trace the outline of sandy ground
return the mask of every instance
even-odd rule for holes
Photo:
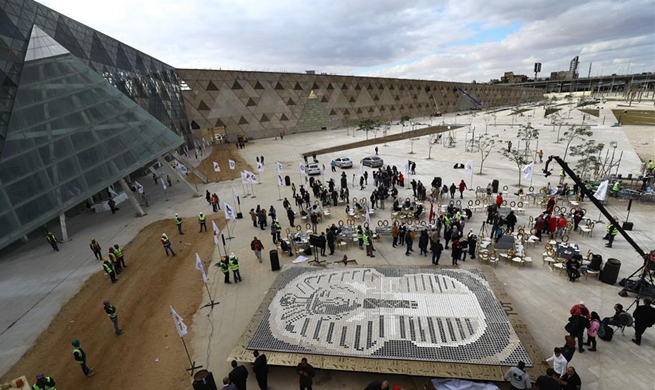
[[[222,144],[213,146],[211,154],[207,156],[198,156],[201,160],[197,166],[196,169],[208,176],[209,182],[217,182],[225,180],[231,180],[240,178],[240,171],[247,170],[257,174],[256,168],[245,161],[240,154],[241,149],[237,149],[235,144]],[[200,184],[201,180],[194,175],[190,174],[187,178],[188,182]],[[237,163],[235,170],[230,170],[228,162],[229,158]],[[218,162],[221,172],[214,172],[212,162]],[[245,145],[247,149],[249,144],[251,145],[255,142],[251,141]],[[255,164],[255,160],[251,163]]]
[[[207,270],[214,250],[210,220],[208,233],[198,233],[196,222],[187,220],[185,236],[171,231],[171,222],[167,220],[154,222],[142,230],[133,241],[124,248],[125,260],[128,267],[119,277],[118,283],[112,285],[98,263],[99,272],[91,277],[76,296],[67,303],[35,344],[3,378],[7,380],[25,374],[31,381],[38,371],[56,379],[59,389],[163,389],[184,388],[188,387],[187,359],[169,312],[169,304],[190,324],[193,315],[201,304],[203,286],[199,272],[195,267],[195,252],[201,255]],[[89,366],[94,367],[98,374],[86,379],[73,357],[70,341],[78,337],[87,355]],[[120,325],[125,333],[119,337],[114,334],[113,326],[104,311],[102,303],[107,298],[118,310]],[[158,237],[167,230],[177,256],[165,257]],[[216,224],[223,226],[222,218]]]

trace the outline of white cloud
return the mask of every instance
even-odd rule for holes
[[[580,55],[580,73],[585,75],[589,62],[594,61],[593,74],[626,72],[629,65],[633,71],[652,70],[655,56],[655,0],[608,1],[576,1],[527,2],[523,0],[459,0],[402,2],[394,0],[325,1],[199,0],[115,0],[111,2],[92,0],[48,0],[43,3],[70,17],[176,67],[298,71],[313,69],[324,72],[348,74],[370,68],[365,74],[398,77],[467,81],[499,78],[505,70],[530,75],[533,62],[543,62],[543,77],[554,71],[568,69],[568,63],[573,56]],[[477,36],[477,33],[519,25],[519,29],[504,37],[495,35]]]

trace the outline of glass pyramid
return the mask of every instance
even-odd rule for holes
[[[0,160],[0,248],[16,240],[121,178],[138,169],[154,159],[156,155],[164,153],[182,144],[184,140],[161,123],[73,55],[35,25],[32,30],[4,146]]]

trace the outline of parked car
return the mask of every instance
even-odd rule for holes
[[[321,173],[321,169],[319,164],[317,163],[310,163],[305,166],[305,172],[309,175],[320,175]]]
[[[344,168],[352,168],[353,166],[353,164],[351,160],[347,157],[341,157],[334,160],[337,167]]]
[[[384,161],[380,158],[376,156],[369,156],[360,161],[362,165],[374,168],[382,167],[384,165]]]

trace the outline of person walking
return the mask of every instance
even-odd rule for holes
[[[262,263],[262,257],[261,252],[264,248],[263,243],[255,236],[250,245],[252,249],[260,263]]]
[[[506,381],[510,381],[510,390],[518,390],[529,389],[532,387],[529,375],[524,371],[525,367],[525,362],[519,361],[516,367],[512,367],[505,373],[504,378]]]
[[[308,363],[307,358],[302,358],[296,369],[296,372],[299,376],[299,386],[300,390],[312,390],[313,380],[314,375],[315,377],[315,371],[312,365]]]
[[[115,307],[111,305],[110,306],[110,301],[106,300],[103,303],[104,309],[109,318],[113,324],[116,336],[117,335],[121,335],[124,333],[122,329],[121,330],[118,324],[117,312]]]
[[[46,238],[48,242],[55,251],[59,251],[58,246],[58,240],[57,238],[52,232],[48,231],[46,235]]]
[[[655,325],[655,308],[651,307],[652,301],[651,299],[644,299],[643,305],[638,306],[633,313],[634,324],[635,332],[635,338],[631,341],[639,346],[641,343],[641,339],[642,335],[648,327]]]
[[[200,212],[198,217],[200,229],[199,233],[200,231],[201,233],[204,227],[205,232],[207,232],[206,220],[206,216],[201,212]]]
[[[95,375],[93,368],[87,366],[86,354],[82,348],[79,339],[74,339],[71,343],[73,347],[73,355],[75,360],[80,366],[85,376],[88,377]]]
[[[162,233],[161,239],[160,239],[166,254],[166,256],[169,256],[168,252],[170,251],[172,255],[172,256],[176,256],[175,252],[173,251],[172,246],[170,240],[165,233]]]
[[[240,275],[239,266],[239,258],[232,252],[229,256],[229,265],[231,270],[232,270],[235,282],[236,283],[237,283],[243,280],[242,279]]]
[[[180,235],[182,235],[184,234],[182,230],[182,220],[177,213],[176,213],[174,217],[174,220],[177,226],[178,231]]]
[[[228,258],[224,257],[222,257],[220,262],[219,263],[220,269],[221,271],[224,275],[224,283],[229,284],[231,284],[230,279],[230,272],[229,274],[230,268]]]
[[[125,264],[124,257],[123,253],[118,244],[114,244],[113,248],[115,248],[113,252],[116,257],[117,262],[120,264],[121,270],[127,267]]]
[[[101,248],[99,244],[94,238],[91,239],[90,248],[94,254],[95,258],[98,260],[102,260],[101,249]]]
[[[261,354],[256,349],[253,353],[255,360],[253,364],[253,370],[260,390],[268,390],[267,382],[267,378],[269,370],[267,363],[267,358],[265,354]]]
[[[246,368],[242,365],[239,366],[236,360],[232,360],[231,365],[233,369],[228,376],[232,384],[236,386],[237,390],[247,390],[247,382],[248,372]]]
[[[103,258],[103,268],[105,272],[110,278],[112,282],[112,283],[116,283],[118,280],[116,277],[113,267],[108,258]]]
[[[36,376],[36,382],[32,387],[33,390],[56,390],[55,384],[56,385],[55,381],[51,377],[47,377],[42,373],[37,373]]]

